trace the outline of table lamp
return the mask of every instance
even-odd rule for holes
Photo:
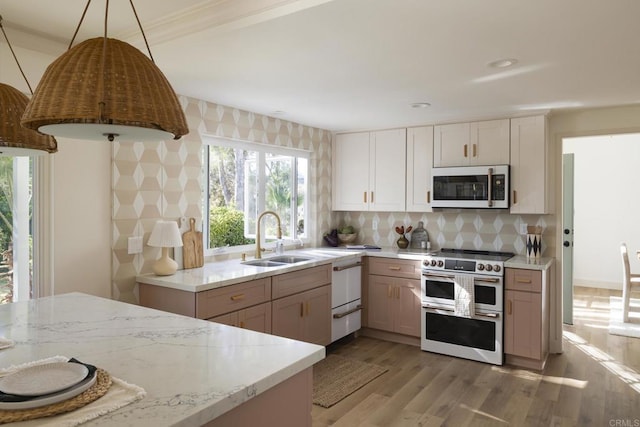
[[[168,256],[168,249],[174,247],[179,247],[183,246],[182,238],[176,221],[172,221],[158,220],[155,224],[147,244],[153,247],[159,247],[163,249],[160,257],[153,266],[153,270],[156,275],[166,276],[174,274],[177,270],[178,264]]]

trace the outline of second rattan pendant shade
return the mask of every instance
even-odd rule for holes
[[[30,155],[38,155],[46,152],[53,153],[57,151],[57,144],[55,139],[48,135],[43,135],[32,130],[25,128],[20,125],[21,118],[29,101],[28,97],[13,87],[0,82],[0,153],[10,155],[23,155],[27,153]]]
[[[185,117],[176,95],[166,78],[154,63],[136,48],[124,42],[114,39],[100,37],[87,40],[73,47],[49,65],[22,117],[21,125],[45,134],[80,139],[89,139],[139,141],[178,139],[189,132]]]

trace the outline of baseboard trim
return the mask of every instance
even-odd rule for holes
[[[363,328],[358,331],[357,336],[364,336],[397,343],[410,345],[420,347],[420,338],[418,337],[409,336],[390,332],[367,328]]]

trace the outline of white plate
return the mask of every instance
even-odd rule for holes
[[[3,393],[23,396],[39,396],[54,393],[68,388],[77,384],[85,378],[89,372],[86,366],[76,363],[61,362],[57,363],[50,363],[29,367],[8,375],[0,379],[0,389]]]
[[[86,379],[74,386],[70,388],[57,393],[21,402],[0,402],[0,410],[13,410],[30,409],[61,402],[72,398],[87,390],[97,382],[97,369],[91,377]]]

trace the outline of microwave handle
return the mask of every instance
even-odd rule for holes
[[[493,168],[488,168],[488,207],[492,207],[493,206],[493,202],[492,197],[493,197],[492,192],[492,188],[493,182],[492,178],[493,172]]]

